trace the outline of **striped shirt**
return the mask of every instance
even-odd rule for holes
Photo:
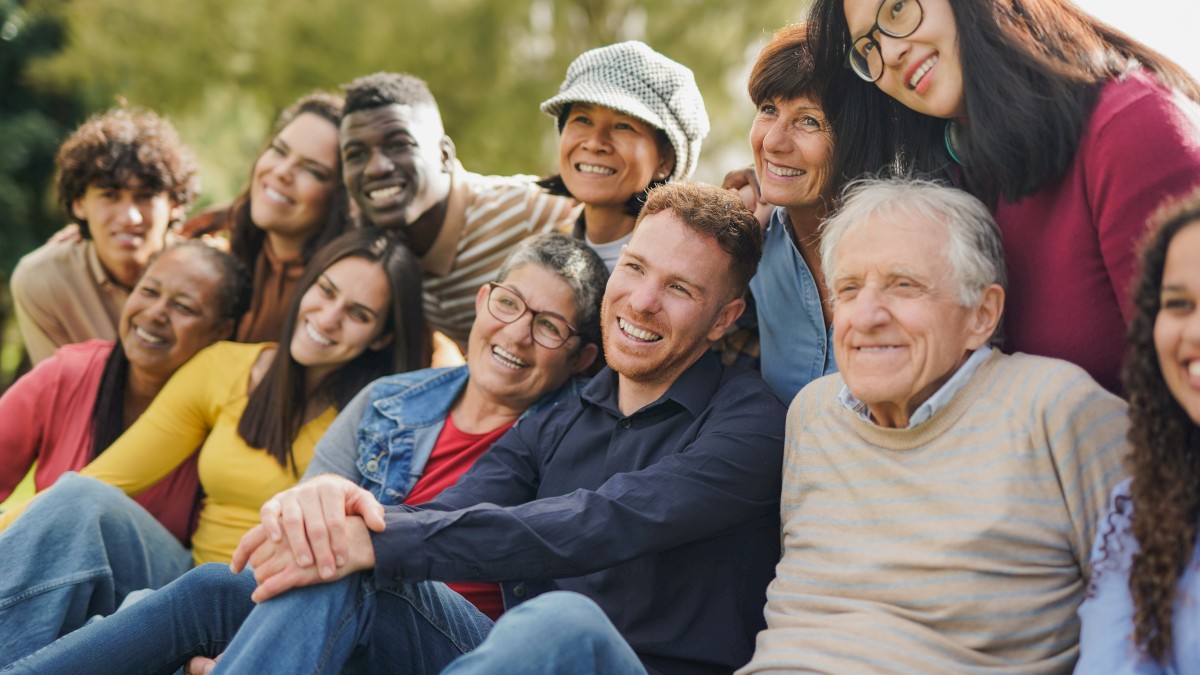
[[[888,429],[863,420],[838,402],[841,374],[822,377],[800,393],[789,410],[781,512],[784,554],[768,592],[767,629],[758,635],[755,657],[742,673],[792,672],[855,673],[1068,673],[1078,656],[1079,622],[1075,612],[1084,595],[1093,536],[1105,510],[1107,493],[1122,479],[1121,459],[1126,453],[1126,405],[1070,363],[1020,354],[1009,356],[996,352],[988,358],[961,391],[926,422],[913,429]]]
[[[575,206],[574,200],[550,195],[532,182],[536,179],[530,176],[497,177],[474,174],[459,167],[454,173],[445,220],[431,248],[420,260],[423,273],[425,314],[430,326],[450,337],[465,352],[467,339],[475,316],[474,297],[481,285],[495,279],[496,273],[512,248],[527,236],[555,230],[567,231],[573,219]]]

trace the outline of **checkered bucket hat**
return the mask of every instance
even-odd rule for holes
[[[569,67],[558,94],[542,103],[539,109],[558,119],[567,105],[580,102],[601,105],[635,117],[663,131],[671,142],[676,158],[671,180],[686,180],[696,168],[702,141],[709,132],[710,126],[703,100],[690,69],[658,53],[642,42],[628,41],[586,51],[578,57]]]

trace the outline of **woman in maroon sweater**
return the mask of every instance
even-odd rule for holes
[[[938,175],[972,192],[989,204],[1002,230],[1010,274],[1006,349],[1067,359],[1082,366],[1105,387],[1118,392],[1124,330],[1132,313],[1129,289],[1136,265],[1135,249],[1149,215],[1166,196],[1183,193],[1200,181],[1200,135],[1195,124],[1200,88],[1178,65],[1086,14],[1066,0],[1025,0],[1021,3],[986,0],[816,0],[808,25],[818,70],[828,75],[823,100],[835,137],[835,175],[844,181],[864,172],[895,171]]]

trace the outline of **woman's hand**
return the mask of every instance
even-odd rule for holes
[[[333,579],[336,570],[348,561],[347,516],[360,516],[366,527],[374,531],[384,530],[383,508],[371,493],[341,476],[324,475],[313,478],[280,493],[265,503],[260,510],[261,524],[243,538],[234,554],[231,567],[234,573],[239,573],[266,539],[275,544],[286,543],[297,566],[304,568],[316,565],[316,573],[323,579]]]

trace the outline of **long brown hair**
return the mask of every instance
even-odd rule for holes
[[[1000,197],[1012,200],[1032,194],[1048,180],[1063,173],[1072,160],[1102,85],[1140,66],[1165,84],[1177,88],[1194,100],[1200,101],[1200,86],[1184,69],[1155,51],[1089,15],[1067,0],[954,0],[949,3],[957,27],[967,122],[958,132],[964,166],[955,169],[944,144],[945,121],[910,110],[844,68],[849,39],[843,0],[815,0],[809,13],[809,35],[817,70],[825,85],[822,100],[836,136],[833,176],[842,181],[880,171],[952,177],[961,174],[968,190],[991,205]]]
[[[415,258],[404,245],[391,238],[385,231],[373,227],[348,231],[317,252],[299,280],[284,321],[283,336],[271,364],[258,387],[251,394],[238,426],[239,435],[252,447],[264,449],[282,465],[298,473],[292,454],[292,445],[303,424],[306,407],[310,400],[327,400],[338,411],[361,389],[375,379],[384,375],[428,367],[430,360],[423,309],[420,271]],[[392,334],[390,345],[380,350],[367,349],[353,360],[327,376],[310,392],[305,388],[305,368],[292,357],[290,350],[291,336],[295,333],[300,303],[305,293],[332,264],[349,257],[361,258],[381,266],[388,279],[390,301],[382,334]]]
[[[228,212],[231,220],[230,245],[231,252],[252,274],[267,234],[252,221],[250,203],[250,188],[248,183],[246,189],[235,199]],[[316,251],[352,227],[348,199],[342,179],[340,150],[337,154],[335,187],[326,221],[316,229],[303,246],[302,257],[306,261],[311,259]],[[256,157],[256,161],[280,132],[302,114],[313,114],[329,122],[337,129],[340,125],[343,101],[339,96],[322,92],[317,92],[300,98],[280,114],[268,141]]]
[[[1135,294],[1135,311],[1130,330],[1130,352],[1122,375],[1129,400],[1133,515],[1131,529],[1141,548],[1133,559],[1129,585],[1135,608],[1135,641],[1161,664],[1170,650],[1172,639],[1172,611],[1180,578],[1193,552],[1200,516],[1200,429],[1170,392],[1165,383],[1153,339],[1154,324],[1160,308],[1160,297],[1167,250],[1172,239],[1183,229],[1200,222],[1200,189],[1161,210],[1152,222],[1159,223],[1144,251],[1142,272]]]

